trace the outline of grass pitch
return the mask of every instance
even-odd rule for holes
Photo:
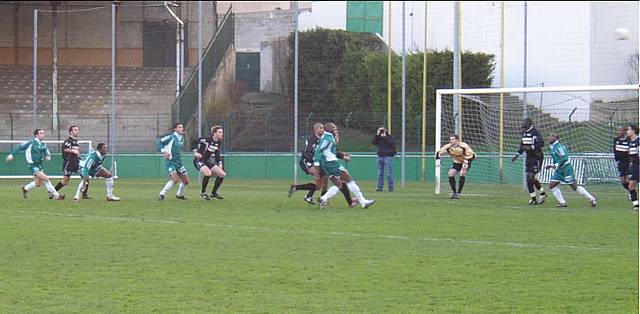
[[[563,186],[570,208],[557,210],[552,196],[543,206],[528,207],[526,194],[520,187],[480,186],[468,181],[462,200],[449,200],[446,195],[434,196],[433,186],[416,182],[394,192],[374,192],[374,182],[359,182],[366,196],[378,200],[370,209],[348,208],[339,194],[324,211],[303,202],[303,190],[287,199],[288,181],[240,181],[228,178],[220,190],[225,199],[206,201],[199,198],[199,183],[193,181],[187,190],[187,202],[174,199],[175,187],[163,203],[154,199],[165,182],[158,180],[116,180],[115,193],[123,199],[118,203],[106,202],[103,181],[92,181],[90,201],[48,201],[43,187],[31,192],[27,201],[22,198],[19,187],[28,180],[2,180],[0,216],[0,312],[418,312],[487,312],[638,313],[638,214],[633,214],[622,188],[611,186],[588,187],[599,198],[600,206],[594,209],[582,198]],[[70,197],[77,179],[62,191]]]

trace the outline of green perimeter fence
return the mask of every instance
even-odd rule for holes
[[[224,158],[225,166],[229,179],[293,179],[294,161],[292,154],[280,153],[227,153]],[[495,155],[479,154],[474,161],[467,177],[472,182],[514,184],[522,184],[524,158],[520,158],[515,162],[511,162],[511,156],[504,156],[502,178],[499,169],[499,159]],[[142,178],[157,179],[166,177],[165,162],[160,154],[119,154],[116,159],[117,163],[117,174],[119,178]],[[613,158],[604,157],[595,162],[587,162],[584,169],[586,184],[597,183],[615,183],[617,179]],[[352,159],[346,166],[353,177],[358,180],[377,180],[376,155],[369,153],[352,153]],[[0,162],[0,176],[24,176],[29,174],[23,153],[19,153],[12,163]],[[412,153],[407,155],[405,167],[405,177],[408,182],[415,182],[420,181],[422,177],[422,159],[420,154]],[[44,165],[45,171],[49,176],[62,175],[62,161],[60,155],[54,155],[52,159]],[[426,181],[434,182],[434,153],[428,152],[425,162]],[[192,177],[197,176],[197,171],[192,164],[193,154],[185,154],[182,159],[188,172]],[[401,178],[401,158],[398,154],[394,159],[393,168],[394,178],[398,184]],[[447,172],[451,165],[451,158],[443,158],[441,168],[442,182],[446,183]],[[298,181],[305,181],[309,178],[298,168]],[[110,156],[104,163],[107,168],[111,165]],[[7,154],[3,152],[0,156],[3,162]],[[577,161],[581,158],[577,155],[572,157]]]

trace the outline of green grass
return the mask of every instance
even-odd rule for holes
[[[628,211],[630,205],[621,188],[610,186],[588,187],[600,198],[600,206],[594,209],[573,192],[563,187],[570,208],[557,211],[553,198],[540,207],[527,207],[527,194],[518,187],[480,186],[468,181],[462,200],[448,200],[446,195],[434,196],[432,185],[413,183],[392,193],[374,193],[374,182],[360,182],[366,196],[378,201],[371,209],[349,208],[338,195],[324,211],[302,202],[303,191],[287,199],[288,181],[240,181],[229,178],[220,190],[226,199],[206,202],[198,197],[199,185],[195,181],[187,190],[188,201],[177,201],[172,194],[162,203],[154,199],[164,182],[157,180],[116,180],[116,194],[124,199],[119,203],[104,202],[104,184],[94,181],[90,193],[94,199],[79,202],[47,200],[43,187],[33,192],[24,201],[18,187],[27,180],[3,180],[0,190],[2,201],[0,212],[0,312],[306,312],[325,312],[554,313],[638,313],[638,216]],[[71,196],[71,185],[62,191]]]

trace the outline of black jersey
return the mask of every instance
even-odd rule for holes
[[[198,160],[207,164],[218,164],[222,161],[221,152],[220,152],[222,141],[216,141],[211,137],[201,137],[194,142],[192,146],[196,147],[197,152],[202,155],[202,158]]]
[[[78,140],[72,137],[70,137],[64,141],[61,146],[61,148],[63,160],[68,161],[79,161],[79,158],[80,159],[78,155],[72,153],[68,153],[63,150],[68,149],[79,149],[79,147]]]
[[[520,147],[517,154],[522,154],[527,146],[532,150],[527,151],[527,158],[543,158],[543,153],[542,149],[543,145],[543,139],[541,134],[536,128],[532,127],[522,133],[522,137]]]
[[[629,143],[628,156],[629,162],[634,164],[637,166],[639,163],[639,155],[638,157],[640,142],[640,137],[636,137],[636,139],[634,140],[629,139]]]
[[[304,151],[302,157],[305,162],[313,164],[313,158],[315,150],[316,147],[320,140],[320,138],[314,134],[311,134],[307,139],[305,143],[305,146]]]
[[[621,139],[622,138],[617,137],[613,139],[613,149],[615,161],[627,162],[629,157],[628,155],[629,149],[629,140],[625,135],[625,137]]]

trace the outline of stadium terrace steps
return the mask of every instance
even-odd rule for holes
[[[152,68],[118,67],[116,71],[116,111],[119,127],[118,148],[123,151],[151,151],[154,147],[147,147],[147,141],[152,144],[158,135],[166,132],[166,126],[170,124],[171,105],[175,98],[175,69],[167,68]],[[111,114],[111,68],[91,66],[60,66],[58,70],[58,113],[63,136],[68,123],[78,124],[83,130],[83,137],[98,140],[106,138],[107,117]],[[13,120],[13,133],[15,137],[21,137],[25,134],[30,134],[33,107],[32,98],[32,80],[33,70],[31,66],[16,66],[0,65],[0,121]],[[45,128],[51,128],[52,70],[51,66],[39,66],[38,71],[38,121],[42,120]],[[11,121],[0,125],[0,138],[9,138]],[[131,132],[137,136],[133,142]]]

